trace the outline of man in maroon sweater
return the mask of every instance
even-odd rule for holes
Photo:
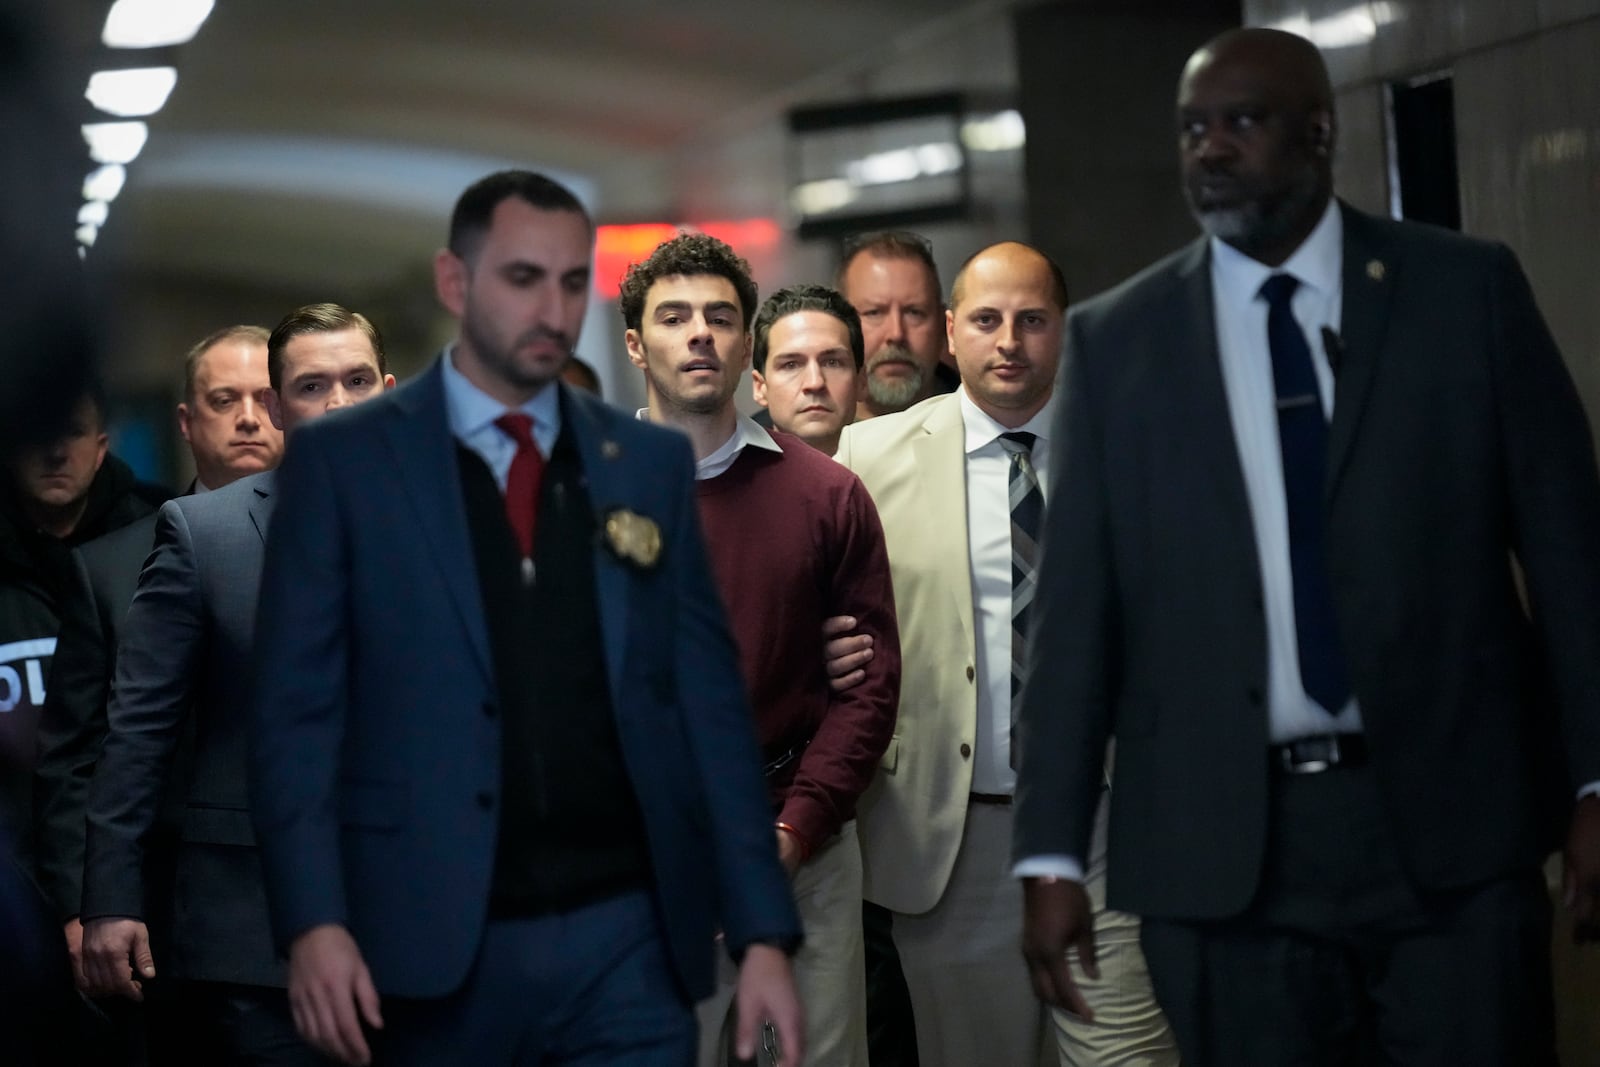
[[[794,966],[806,1011],[808,1061],[823,1067],[865,1065],[866,1043],[860,914],[861,860],[853,823],[857,798],[870,782],[893,733],[899,683],[899,650],[889,566],[877,512],[858,478],[795,436],[768,432],[737,412],[733,396],[749,361],[756,292],[747,264],[725,244],[704,235],[688,233],[665,243],[627,273],[620,298],[630,359],[645,372],[649,405],[640,416],[678,427],[693,441],[705,539],[739,647],[771,791],[780,856],[791,875],[807,938]],[[824,665],[823,620],[842,615],[854,616],[859,632],[871,635],[874,649],[862,683],[838,693],[830,687]],[[755,345],[763,345],[773,322],[792,314],[825,314],[845,324],[854,356],[861,354],[860,324],[851,306],[831,290],[809,291],[776,293],[756,321]],[[724,1030],[735,977],[730,968],[716,996],[702,1005],[701,1064],[729,1063]]]

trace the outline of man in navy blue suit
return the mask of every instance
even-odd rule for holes
[[[379,402],[297,432],[280,475],[281,495],[268,543],[259,617],[251,785],[276,938],[290,958],[290,1004],[302,1036],[344,1062],[527,1064],[690,1064],[696,1041],[692,1003],[711,989],[717,932],[740,965],[738,1048],[749,1057],[762,1036],[792,1065],[803,1055],[799,1008],[788,961],[801,933],[775,845],[737,659],[700,538],[687,439],[620,413],[559,383],[588,299],[593,222],[568,190],[542,176],[516,170],[489,175],[462,194],[434,269],[439,298],[460,323],[458,338],[429,370]]]

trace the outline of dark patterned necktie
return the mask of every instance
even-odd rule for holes
[[[1030,456],[1037,435],[1020,431],[1001,434],[1000,444],[1010,456],[1009,491],[1012,578],[1010,691],[1011,743],[1010,760],[1013,770],[1017,765],[1017,747],[1016,726],[1027,662],[1027,623],[1035,592],[1038,541],[1044,516],[1044,497]]]
[[[1297,646],[1302,684],[1306,693],[1331,714],[1337,714],[1350,699],[1350,683],[1338,633],[1327,563],[1326,509],[1324,498],[1328,433],[1310,348],[1290,306],[1299,281],[1289,274],[1274,274],[1260,287],[1269,306],[1267,330],[1274,379],[1290,549]]]

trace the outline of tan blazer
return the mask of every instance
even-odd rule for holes
[[[858,804],[858,830],[864,858],[864,895],[868,900],[898,912],[917,914],[932,909],[943,893],[960,846],[971,784],[973,743],[976,730],[975,637],[966,509],[964,426],[958,393],[931,398],[902,413],[874,418],[846,428],[836,458],[858,475],[875,500],[884,531],[891,566],[904,666],[896,731],[875,779]]]

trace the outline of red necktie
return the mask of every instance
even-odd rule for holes
[[[533,419],[529,414],[512,412],[495,419],[495,425],[515,441],[517,448],[508,472],[505,496],[506,513],[524,559],[532,560],[534,552],[534,534],[536,526],[541,484],[545,461],[532,436]]]

